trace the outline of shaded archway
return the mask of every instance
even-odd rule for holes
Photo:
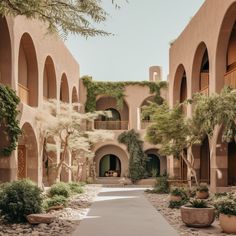
[[[60,90],[60,101],[61,101],[65,103],[69,103],[69,89],[68,82],[66,74],[63,74],[61,79]]]
[[[49,55],[46,59],[44,67],[43,82],[43,96],[45,100],[50,99],[56,99],[57,95],[56,92],[57,88],[56,81],[56,76],[54,63],[51,57]]]
[[[148,159],[147,162],[146,169],[149,177],[156,177],[160,175],[166,174],[167,170],[167,162],[166,157],[162,156],[158,153],[158,149],[148,149],[150,150],[146,150],[145,153],[146,154]]]
[[[117,156],[112,154],[108,154],[108,155],[103,156],[101,160],[100,159],[99,168],[99,177],[120,177],[121,171],[121,164],[120,160]]]
[[[192,94],[197,93],[195,92],[200,92],[206,95],[210,94],[209,93],[209,60],[208,51],[206,46],[204,42],[201,42],[198,47],[195,54],[193,63],[192,80]]]
[[[222,22],[220,30],[217,45],[216,56],[215,69],[216,67],[215,75],[216,77],[215,82],[215,86],[216,92],[220,92],[224,85],[233,86],[231,87],[236,88],[236,74],[235,70],[236,62],[236,55],[235,51],[236,47],[236,24],[235,26],[236,18],[236,3],[233,3],[226,12]]]
[[[111,168],[120,170],[119,175],[119,176],[123,177],[128,175],[128,156],[126,152],[120,147],[112,144],[108,144],[97,149],[95,152],[94,162],[95,162],[96,175],[100,177],[104,175],[104,171],[103,170],[108,171],[110,167]],[[101,164],[103,165],[102,169],[101,168]],[[101,162],[102,158],[104,160]],[[110,159],[112,158],[113,160]],[[110,163],[112,162],[113,164]]]
[[[19,51],[18,64],[18,94],[22,102],[27,104],[31,106],[38,106],[38,64],[37,60],[35,47],[33,41],[31,37],[28,33],[24,33],[21,38],[20,43]]]
[[[96,110],[99,111],[110,111],[112,115],[112,117],[108,118],[109,117],[105,118],[102,116],[97,120],[95,122],[95,128],[98,129],[117,130],[126,130],[128,129],[129,119],[129,109],[127,103],[124,101],[123,107],[120,110],[117,106],[117,103],[115,98],[106,96],[99,98],[96,103]]]
[[[200,149],[200,173],[199,178],[200,182],[204,182],[210,184],[210,155],[209,142],[207,137],[206,136],[202,143]]]
[[[38,149],[36,137],[34,131],[32,127],[29,123],[25,123],[22,127],[22,135],[19,140],[18,145],[18,170],[17,175],[18,179],[28,178],[37,183],[38,181]]]
[[[1,34],[0,41],[0,83],[11,85],[12,72],[12,68],[11,49],[11,41],[8,27],[7,22],[5,17],[0,17],[0,30]]]
[[[142,114],[143,108],[148,106],[149,105],[151,104],[149,103],[154,103],[155,101],[154,96],[151,96],[147,98],[143,100],[143,101],[140,107],[140,127],[141,129],[145,129],[151,124],[150,120],[150,116],[147,116],[143,117]]]
[[[236,186],[236,173],[235,169],[236,165],[236,145],[235,141],[233,141],[228,144],[228,185],[232,186]]]

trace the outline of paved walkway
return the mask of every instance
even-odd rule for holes
[[[143,195],[143,189],[137,188],[103,188],[96,200],[93,204],[86,218],[82,221],[77,229],[73,234],[73,236],[178,236],[178,234],[168,223],[163,217],[146,199]]]

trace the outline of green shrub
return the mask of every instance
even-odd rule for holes
[[[175,187],[171,188],[170,194],[174,196],[179,196],[183,198],[187,198],[187,192],[184,188],[178,187]]]
[[[197,186],[196,190],[200,192],[208,192],[209,190],[208,186],[206,185],[208,184],[204,184],[202,183],[198,186]]]
[[[168,180],[168,176],[160,176],[162,177],[158,177],[155,184],[154,188],[154,192],[157,193],[163,194],[165,193],[169,193],[170,191],[169,183]]]
[[[227,215],[231,215],[236,216],[236,199],[234,199],[228,196],[224,197],[222,197],[217,200],[214,202],[214,206],[216,207],[218,214],[221,213]]]
[[[42,210],[42,193],[40,189],[34,183],[29,180],[18,180],[20,181],[15,181],[10,184],[5,185],[1,193],[0,204],[1,214],[5,216],[5,219],[11,222],[18,223],[26,221],[26,216],[30,214],[36,213],[40,213]]]
[[[84,190],[80,183],[75,182],[71,182],[67,185],[69,185],[71,192],[76,194],[80,194],[84,192]]]
[[[45,206],[44,206],[46,209],[54,206],[58,206],[63,205],[65,207],[66,207],[68,203],[68,199],[65,197],[61,195],[55,195],[51,198],[48,198],[45,202]]]
[[[188,201],[187,199],[184,199],[180,201],[169,201],[169,206],[168,207],[173,209],[174,208],[178,209],[182,206],[186,204]]]
[[[207,208],[208,206],[208,205],[207,201],[206,201],[202,199],[194,199],[188,202],[191,204],[188,206],[195,208]]]
[[[48,193],[50,193],[48,194],[52,197],[56,195],[60,195],[66,197],[66,198],[70,197],[71,191],[69,185],[63,182],[59,182],[55,184],[51,186],[51,187]]]

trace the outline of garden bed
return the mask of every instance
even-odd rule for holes
[[[4,236],[8,235],[15,236],[30,236],[28,235],[35,236],[50,236],[48,235],[56,236],[60,236],[69,234],[74,231],[76,227],[82,219],[86,216],[90,206],[94,200],[99,191],[99,187],[94,186],[90,185],[84,186],[85,190],[84,193],[76,195],[70,198],[69,202],[67,207],[56,211],[50,211],[49,213],[57,216],[58,217],[55,221],[50,224],[29,225],[29,223],[23,224],[8,224],[2,220],[3,218],[0,219],[0,236]]]
[[[223,233],[219,225],[219,221],[216,219],[212,226],[205,228],[194,228],[186,227],[183,223],[181,219],[180,213],[180,209],[172,209],[168,207],[169,203],[169,195],[167,194],[157,194],[145,193],[146,198],[150,201],[150,202],[166,219],[179,233],[182,236],[188,236],[192,235],[197,236],[219,235],[224,236],[228,234]]]

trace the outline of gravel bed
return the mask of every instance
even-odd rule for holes
[[[1,217],[0,221],[0,236],[49,236],[62,236],[67,235],[72,233],[79,224],[82,219],[86,216],[90,206],[99,192],[101,187],[92,185],[86,185],[84,194],[77,195],[71,198],[69,202],[68,207],[57,211],[52,211],[49,213],[55,215],[58,217],[55,221],[50,224],[29,225],[29,223],[23,224],[7,224]]]
[[[184,236],[192,236],[190,235],[197,236],[209,236],[209,235],[213,236],[217,236],[219,235],[224,236],[229,235],[224,233],[223,233],[219,225],[219,221],[216,219],[214,223],[213,223],[211,227],[203,228],[196,228],[186,227],[183,223],[181,219],[180,210],[178,209],[174,209],[168,208],[169,201],[169,197],[168,194],[155,194],[145,193],[146,198],[150,201],[150,202],[166,219],[179,233],[179,235]]]

